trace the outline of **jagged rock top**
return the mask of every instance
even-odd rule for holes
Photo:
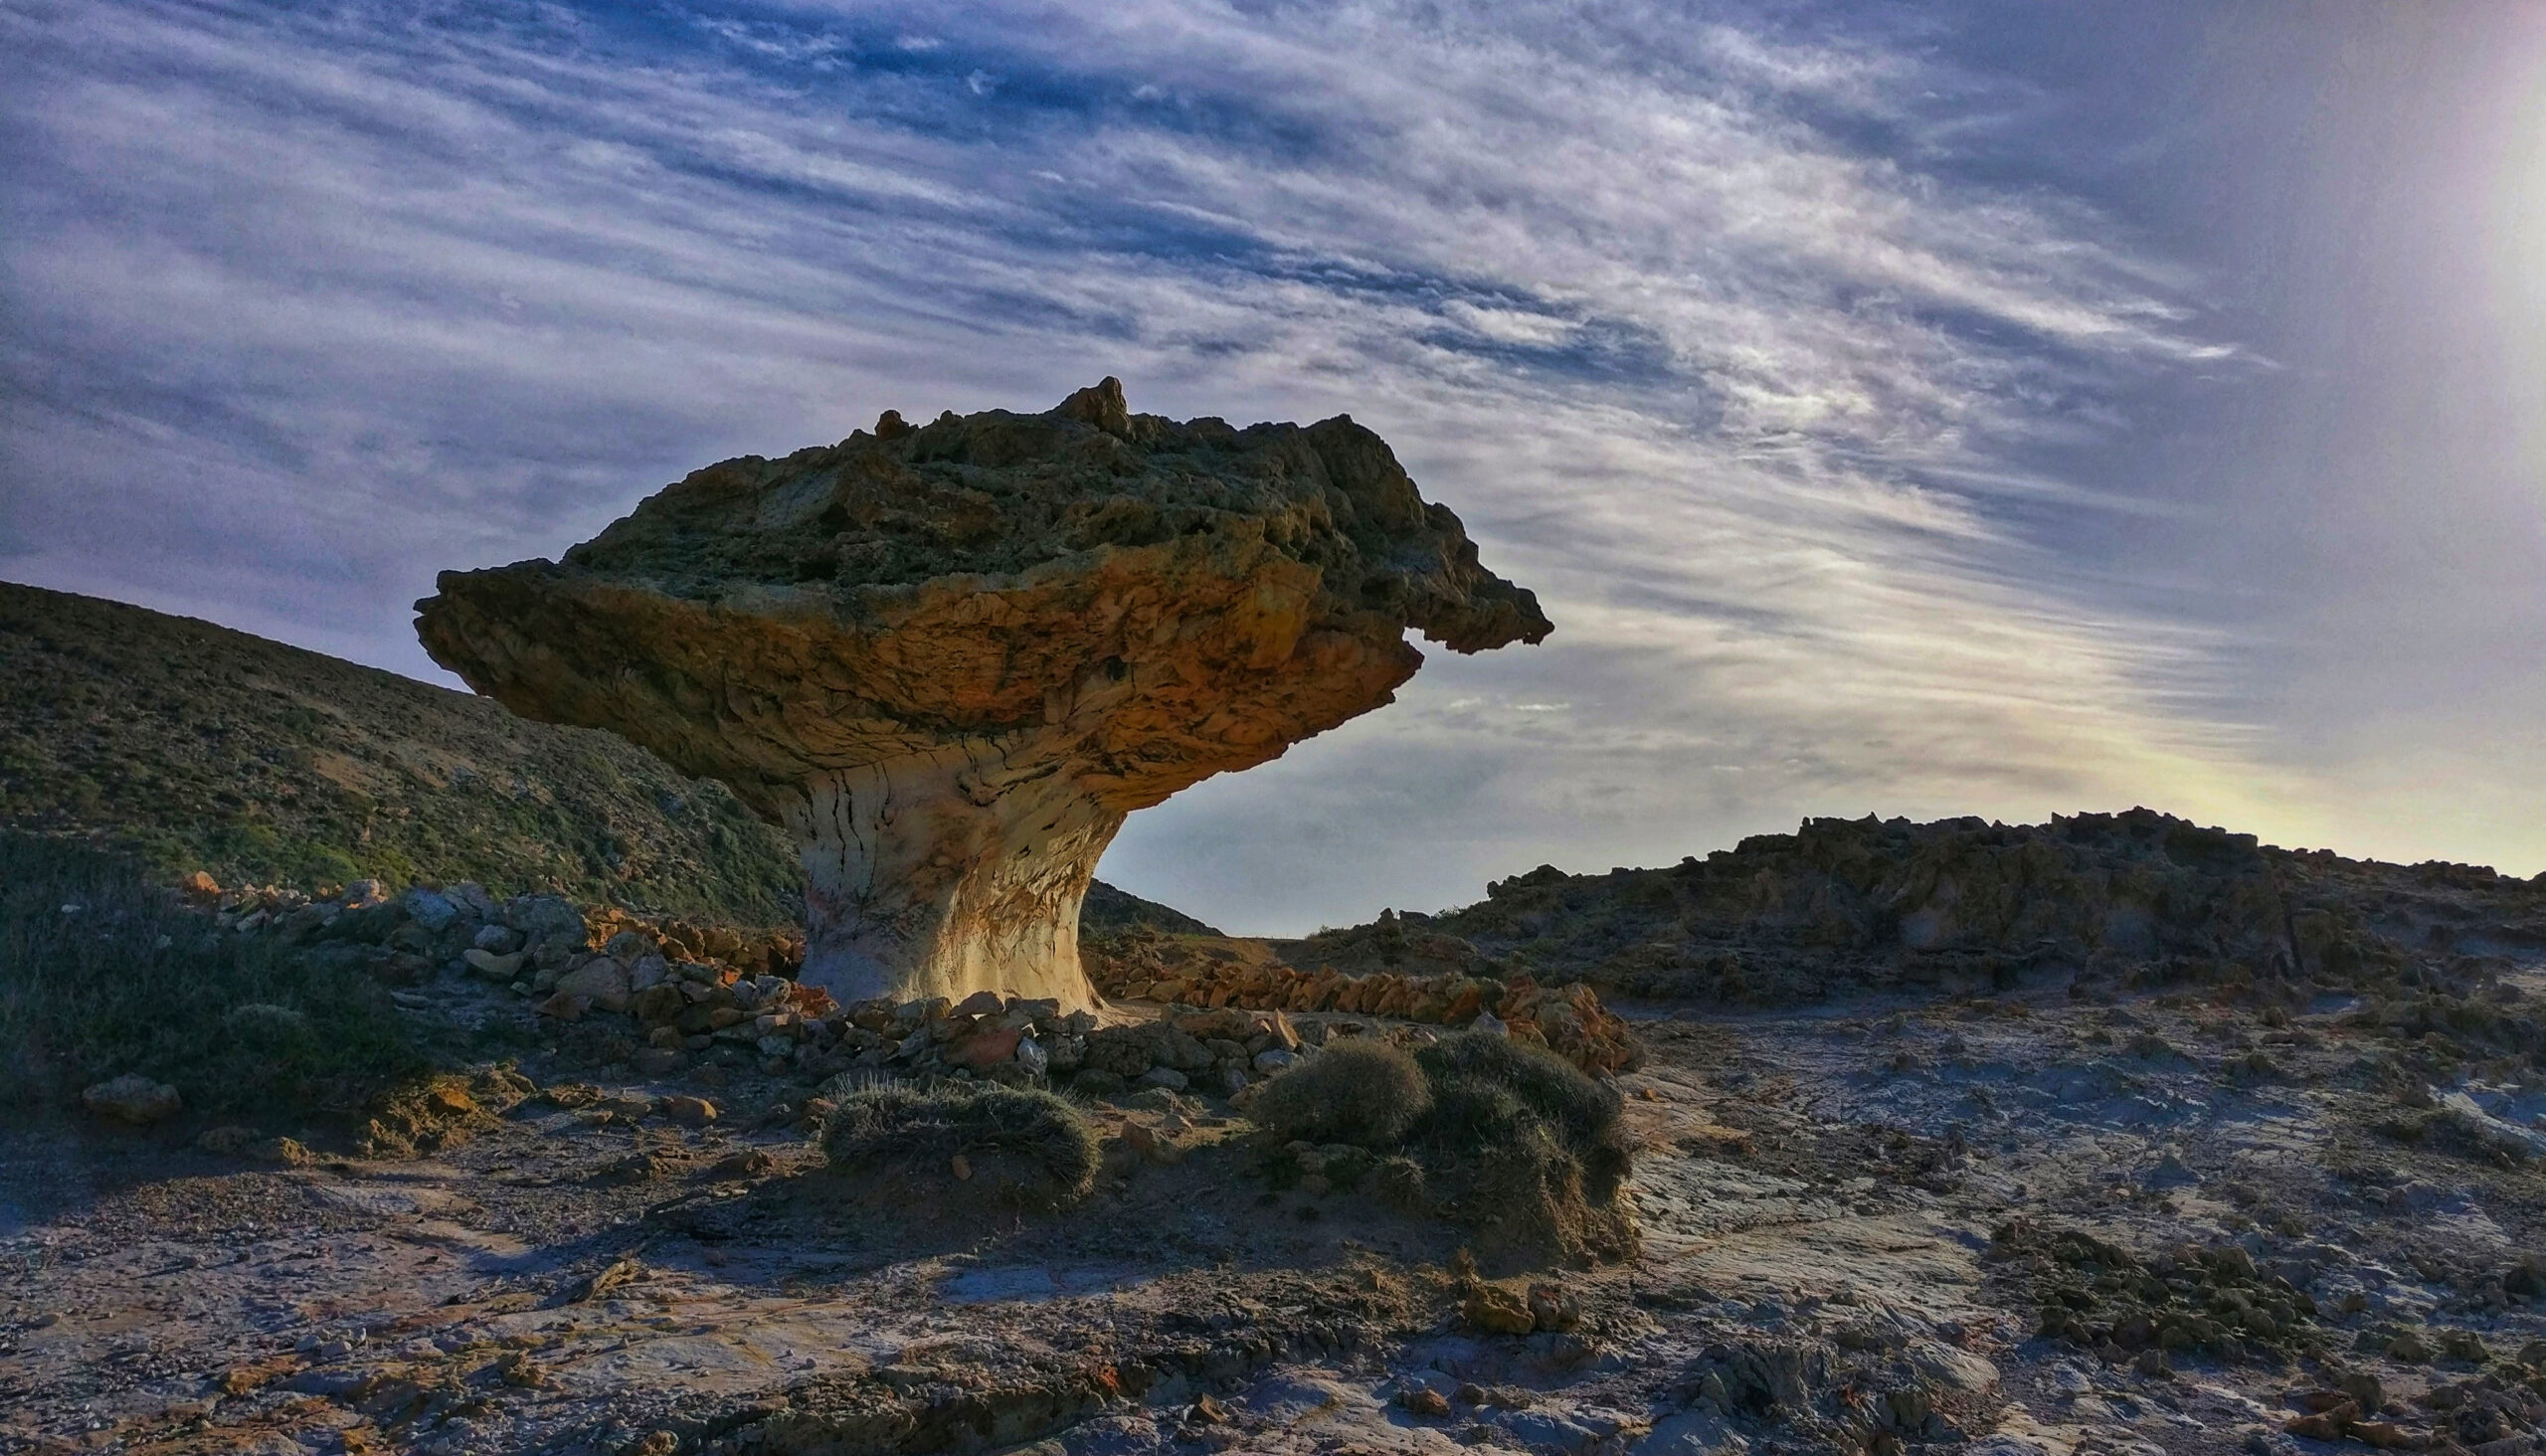
[[[1038,415],[992,410],[912,428],[889,411],[871,431],[775,460],[748,456],[711,465],[660,491],[562,560],[444,575],[420,607],[419,633],[435,658],[527,717],[613,728],[685,768],[742,789],[968,739],[1073,738],[1120,807],[1136,809],[1212,772],[1243,767],[1385,701],[1421,659],[1401,638],[1407,627],[1462,653],[1544,638],[1551,629],[1533,595],[1484,568],[1453,511],[1424,501],[1381,439],[1343,416],[1306,427],[1131,415],[1111,378]]]
[[[1010,577],[1112,548],[1151,546],[1199,535],[1263,542],[1322,573],[1326,616],[1377,612],[1463,653],[1545,637],[1550,629],[1532,595],[1485,569],[1450,508],[1425,502],[1382,439],[1343,415],[1314,425],[1258,424],[1240,430],[1212,417],[1183,422],[1128,413],[1120,383],[1111,377],[1038,416],[991,410],[912,428],[888,411],[875,430],[774,460],[749,455],[707,466],[641,502],[633,513],[564,555],[566,567],[699,601],[757,600],[771,586],[823,591],[845,618],[892,607],[913,587],[951,576]]]

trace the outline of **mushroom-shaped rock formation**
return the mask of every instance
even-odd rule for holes
[[[562,560],[441,575],[438,595],[419,603],[418,633],[434,658],[525,717],[614,730],[692,775],[719,779],[799,839],[808,880],[807,979],[844,998],[954,996],[987,989],[1086,1005],[1094,997],[1077,959],[1078,911],[1099,856],[1127,816],[1212,774],[1249,767],[1389,700],[1423,658],[1403,637],[1408,626],[1462,653],[1545,637],[1550,629],[1532,594],[1486,571],[1451,510],[1425,502],[1381,439],[1343,416],[1304,428],[1131,415],[1113,378],[1038,416],[987,411],[914,428],[892,413],[838,445],[715,463],[660,491]]]

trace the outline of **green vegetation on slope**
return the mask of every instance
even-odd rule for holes
[[[0,583],[0,827],[93,840],[130,854],[162,877],[205,867],[221,882],[478,881],[499,895],[536,890],[730,923],[765,925],[796,919],[802,880],[790,846],[720,785],[683,778],[639,749],[606,733],[526,722],[490,701],[199,622],[91,598]]]
[[[299,1114],[352,1112],[377,1093],[425,1071],[427,1056],[379,984],[347,962],[290,954],[273,937],[218,935],[209,915],[186,907],[166,888],[145,883],[140,866],[118,855],[59,839],[0,831],[0,1106],[71,1105],[87,1085],[132,1072],[175,1086],[191,1112],[248,1116],[287,1107]]]

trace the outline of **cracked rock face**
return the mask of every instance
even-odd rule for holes
[[[1486,570],[1450,509],[1424,501],[1381,440],[1344,416],[1307,427],[1132,416],[1111,378],[1039,416],[988,411],[913,428],[888,412],[874,430],[773,461],[752,455],[710,466],[661,491],[562,560],[444,575],[419,609],[418,633],[435,659],[527,718],[614,730],[692,775],[716,778],[799,838],[809,882],[806,978],[845,1000],[999,992],[1092,1001],[1076,956],[1078,908],[1099,857],[1126,816],[1204,778],[1276,758],[1290,744],[1384,704],[1422,661],[1405,629],[1467,653],[1549,633],[1533,595]]]

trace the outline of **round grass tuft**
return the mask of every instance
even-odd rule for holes
[[[1023,1171],[1021,1193],[1054,1204],[1074,1201],[1092,1187],[1099,1163],[1098,1141],[1087,1121],[1065,1100],[1047,1091],[979,1083],[945,1082],[927,1086],[887,1083],[847,1091],[823,1128],[820,1145],[833,1168],[851,1172],[904,1168],[943,1170],[959,1155],[979,1165],[1004,1159]]]
[[[1288,1139],[1323,1144],[1345,1143],[1375,1150],[1396,1147],[1429,1109],[1431,1100],[1422,1069],[1401,1049],[1377,1040],[1358,1038],[1331,1043],[1323,1052],[1266,1083],[1247,1110],[1248,1118]]]

